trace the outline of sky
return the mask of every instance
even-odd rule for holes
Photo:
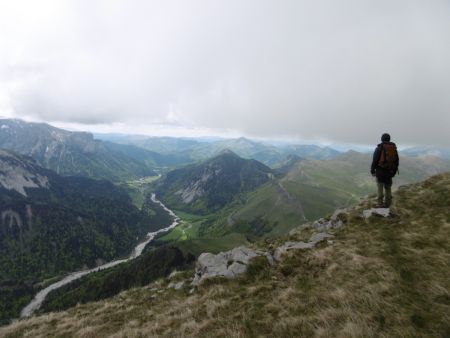
[[[94,0],[14,1],[0,0],[0,116],[47,122],[70,129],[159,135],[198,136],[213,135],[312,140],[358,144],[374,144],[383,132],[391,133],[393,140],[401,144],[431,144],[450,147],[450,0],[340,0],[196,0],[182,1]]]

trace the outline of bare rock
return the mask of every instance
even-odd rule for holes
[[[192,285],[198,285],[205,279],[219,276],[227,278],[233,278],[236,276],[245,272],[250,261],[254,257],[268,255],[264,252],[255,250],[242,246],[240,246],[229,251],[220,253],[216,255],[209,253],[202,253],[199,257],[196,264],[196,273]]]
[[[191,285],[195,286],[199,285],[202,281],[209,278],[218,277],[233,278],[245,272],[251,259],[260,256],[265,256],[271,265],[275,265],[281,258],[284,254],[291,250],[298,249],[313,249],[318,243],[334,236],[321,231],[311,236],[308,242],[296,242],[290,241],[275,249],[269,247],[269,252],[255,250],[242,246],[233,249],[229,251],[219,253],[215,255],[211,253],[202,253],[198,258],[196,265],[196,270],[194,278]]]
[[[389,217],[390,215],[390,208],[372,208],[363,211],[363,218],[366,219],[367,219],[373,215],[376,215],[384,217]]]
[[[287,242],[282,245],[275,250],[274,258],[276,261],[280,261],[281,257],[289,251],[291,250],[298,249],[310,249],[314,248],[317,244],[317,243],[321,242],[330,237],[334,237],[332,235],[325,233],[317,233],[319,234],[314,234],[309,240],[308,242],[298,241],[300,242]]]
[[[331,229],[336,229],[342,227],[344,223],[343,222],[341,218],[343,218],[343,215],[347,215],[348,213],[347,209],[337,209],[330,218],[329,220],[322,218],[316,221],[312,225],[315,230],[323,232],[327,231]]]
[[[14,190],[26,197],[27,196],[26,189],[29,188],[49,188],[49,184],[48,177],[35,172],[33,164],[27,162],[23,159],[11,153],[0,149],[0,188],[3,188],[7,190]]]
[[[167,287],[169,290],[169,288],[173,288],[173,289],[177,290],[181,289],[184,286],[185,282],[183,281],[179,281],[181,282],[170,282]]]

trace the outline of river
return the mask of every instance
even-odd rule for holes
[[[158,204],[174,218],[172,224],[165,228],[160,229],[157,231],[148,233],[145,240],[136,246],[128,258],[124,259],[115,260],[91,269],[72,272],[59,281],[52,284],[38,292],[30,303],[21,310],[21,318],[31,316],[35,311],[39,309],[45,299],[50,292],[70,283],[71,282],[88,274],[109,268],[136,258],[141,255],[146,245],[153,240],[155,236],[163,232],[166,232],[176,227],[180,222],[180,218],[171,210],[166,207],[161,201],[157,200],[155,194],[151,194],[152,201]]]

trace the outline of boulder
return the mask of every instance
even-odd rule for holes
[[[196,271],[192,285],[198,285],[205,279],[215,277],[233,278],[236,276],[245,272],[251,259],[258,256],[267,256],[267,253],[242,246],[240,246],[229,251],[220,253],[216,255],[209,253],[202,253],[199,257],[196,264]]]
[[[329,220],[322,218],[321,218],[313,223],[312,226],[315,230],[322,232],[342,227],[344,223],[341,219],[343,213],[344,215],[348,214],[348,213],[347,209],[337,209],[330,218]]]
[[[363,218],[366,219],[367,219],[373,215],[377,215],[379,216],[386,217],[390,216],[390,209],[388,208],[372,208],[363,211]]]

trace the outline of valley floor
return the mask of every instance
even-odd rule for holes
[[[402,187],[396,192],[390,218],[374,217],[364,220],[361,212],[371,206],[373,200],[365,200],[351,210],[346,218],[344,227],[335,231],[334,239],[308,251],[296,251],[274,266],[270,266],[265,258],[256,258],[243,276],[233,280],[215,279],[207,281],[191,293],[189,285],[179,290],[167,288],[168,279],[161,280],[146,287],[133,289],[107,300],[78,306],[67,311],[39,316],[16,322],[0,329],[1,337],[238,337],[450,337],[450,174],[436,175],[423,183]],[[264,248],[290,240],[303,239],[310,235],[310,228],[283,238],[259,243]],[[192,271],[176,275],[172,281],[184,280],[192,276]]]

